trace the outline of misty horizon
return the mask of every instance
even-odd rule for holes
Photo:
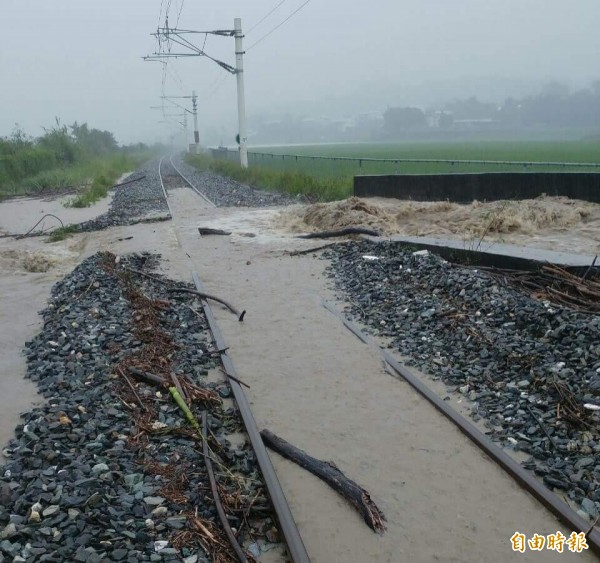
[[[245,34],[246,111],[250,120],[261,117],[328,115],[335,118],[401,106],[440,108],[451,101],[475,97],[484,102],[502,103],[508,97],[521,98],[538,94],[547,82],[564,83],[572,92],[587,88],[600,77],[596,62],[600,39],[596,31],[600,22],[600,4],[586,0],[569,7],[554,0],[544,2],[543,11],[539,2],[461,0],[450,5],[439,0],[379,3],[368,10],[333,0],[324,5],[313,0],[278,29],[271,31],[304,2],[285,2],[261,23],[252,29],[277,3],[270,0],[260,0],[249,6],[241,1],[210,7],[181,2],[106,2],[100,5],[69,0],[58,7],[36,0],[26,0],[5,8],[6,28],[0,42],[2,76],[0,136],[9,136],[16,123],[29,135],[38,136],[59,117],[62,123],[85,122],[92,127],[113,132],[120,143],[165,141],[179,129],[176,124],[161,124],[161,112],[149,108],[161,104],[160,95],[188,95],[194,90],[198,91],[200,140],[221,137],[230,144],[237,133],[236,78],[203,56],[169,60],[163,89],[161,64],[141,60],[156,50],[156,40],[149,34],[164,23],[165,9],[170,4],[170,27],[179,19],[180,29],[231,29],[234,17],[241,17]],[[233,38],[208,36],[205,52],[229,64],[234,64]],[[202,46],[204,35],[193,39]]]

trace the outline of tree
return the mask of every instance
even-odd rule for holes
[[[385,111],[383,116],[384,120],[384,130],[391,135],[408,131],[425,128],[426,126],[426,118],[424,113],[421,109],[413,107],[396,107],[389,108]]]
[[[83,150],[94,155],[101,155],[116,151],[118,149],[118,145],[112,133],[88,127],[87,123],[79,124],[75,121],[70,127],[73,136],[78,146]]]

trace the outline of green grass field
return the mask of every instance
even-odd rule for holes
[[[479,142],[408,142],[389,144],[333,144],[249,147],[249,169],[239,168],[237,150],[227,151],[227,158],[211,158],[206,155],[188,155],[188,162],[199,168],[209,169],[218,174],[261,188],[283,191],[296,195],[301,193],[309,195],[314,200],[334,200],[352,196],[353,176],[373,174],[422,174],[480,172],[585,171],[600,172],[600,167],[526,166],[515,166],[505,163],[518,161],[535,162],[600,163],[600,141],[483,141]],[[444,163],[426,162],[372,162],[367,159],[399,159],[440,160],[453,161]],[[462,160],[506,161],[502,164],[479,163],[475,164],[458,163]],[[362,162],[343,160],[344,157],[363,159]]]
[[[266,167],[281,171],[298,170],[317,177],[337,177],[361,174],[411,174],[477,172],[574,170],[587,171],[600,171],[598,168],[587,168],[532,166],[513,166],[505,164],[419,163],[387,163],[332,160],[336,157],[396,159],[475,160],[546,162],[575,162],[600,163],[600,141],[483,141],[479,142],[407,142],[388,144],[332,144],[264,147],[250,147],[250,165]],[[295,155],[328,157],[327,160],[281,156],[264,156],[257,154],[262,152],[278,155]]]

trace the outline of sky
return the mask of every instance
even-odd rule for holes
[[[102,0],[1,0],[3,25],[0,40],[0,136],[9,135],[17,122],[29,135],[38,135],[58,117],[62,123],[86,122],[92,127],[112,131],[120,143],[163,141],[179,127],[172,122],[162,124],[162,112],[149,107],[161,105],[160,95],[189,95],[193,89],[198,92],[200,137],[209,135],[231,145],[237,131],[236,78],[205,57],[169,59],[163,90],[162,64],[141,59],[157,50],[156,39],[150,35],[163,22],[168,8],[169,26],[192,30],[232,29],[235,16],[243,19],[246,111],[251,116],[306,115],[317,117],[385,110],[388,106],[409,105],[427,106],[476,95],[485,101],[500,102],[510,94],[516,97],[536,93],[545,82],[561,81],[573,89],[585,87],[600,78],[600,2],[596,0],[378,0],[366,3],[343,0],[311,0],[278,29],[272,30],[306,0]],[[210,56],[235,66],[234,38],[209,35],[204,48]],[[193,35],[191,40],[202,48],[205,35]],[[276,6],[271,16],[259,21]]]

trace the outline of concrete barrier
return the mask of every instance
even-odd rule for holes
[[[551,196],[560,196],[600,203],[600,173],[560,172],[504,172],[498,173],[431,174],[415,175],[375,175],[354,177],[354,195],[360,197],[381,197],[420,201],[441,201],[446,200],[458,203],[469,203],[475,200],[482,201],[491,201],[507,199],[532,199],[544,194]]]

